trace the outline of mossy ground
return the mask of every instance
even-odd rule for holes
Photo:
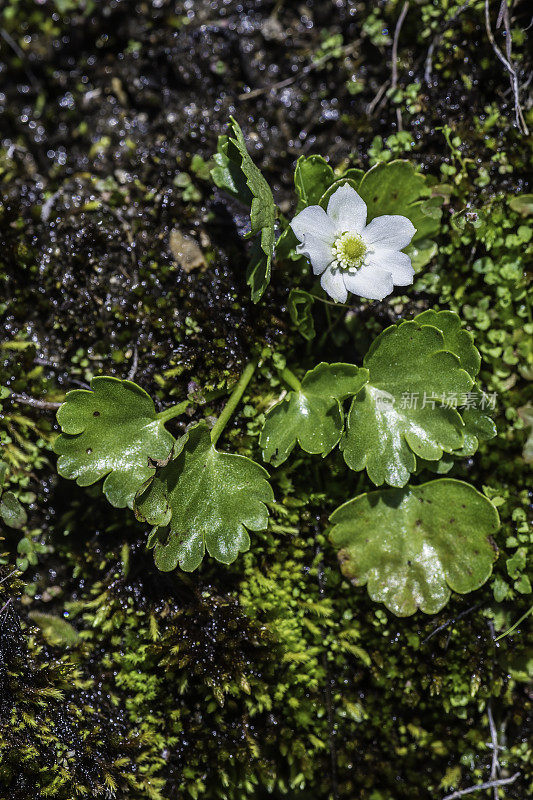
[[[265,409],[280,391],[276,363],[308,368],[321,359],[359,361],[373,336],[392,321],[430,307],[455,309],[470,327],[484,360],[480,379],[487,393],[497,392],[498,437],[453,469],[496,501],[503,521],[494,578],[481,590],[453,601],[437,616],[397,619],[342,580],[324,532],[329,512],[346,497],[371,488],[364,475],[348,474],[335,454],[324,465],[299,453],[272,475],[277,501],[268,532],[254,535],[251,550],[228,568],[208,561],[193,575],[158,573],[144,547],[147,531],[125,511],[112,510],[97,488],[81,489],[56,477],[51,447],[53,415],[7,398],[0,416],[0,440],[14,487],[31,515],[21,549],[19,533],[4,531],[5,562],[23,567],[22,580],[7,565],[0,579],[2,686],[0,700],[0,799],[13,800],[110,796],[140,800],[293,798],[297,800],[424,800],[489,779],[491,768],[489,705],[499,733],[501,774],[521,773],[504,796],[522,800],[528,795],[526,631],[493,641],[531,605],[526,563],[528,475],[522,452],[527,433],[517,410],[530,402],[532,320],[524,272],[531,237],[524,212],[512,199],[527,190],[527,140],[517,131],[508,77],[486,38],[483,3],[411,3],[399,37],[397,87],[391,90],[391,44],[402,3],[126,2],[8,0],[1,10],[0,274],[2,327],[0,382],[15,393],[54,401],[95,374],[131,375],[164,406],[190,393],[198,398],[216,390],[195,416],[217,414],[224,400],[216,391],[230,385],[253,352],[265,358],[224,441],[230,449],[258,457],[257,437]],[[285,299],[296,278],[307,287],[312,279],[277,268],[263,304],[252,307],[245,284],[244,210],[212,189],[207,165],[230,113],[238,118],[284,212],[293,209],[292,170],[299,154],[322,153],[335,165],[367,166],[396,157],[411,158],[438,181],[445,202],[438,254],[405,295],[357,305],[337,320],[326,306],[314,310],[318,337],[309,346],[291,326]],[[168,239],[175,228],[202,244],[207,269],[186,272],[177,264]],[[513,4],[513,46],[520,79],[524,83],[526,3]],[[66,636],[33,612],[62,616],[80,633]],[[432,45],[430,85],[424,78]]]

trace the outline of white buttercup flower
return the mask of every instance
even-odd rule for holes
[[[404,286],[413,283],[414,271],[409,256],[400,251],[409,244],[416,230],[410,220],[400,215],[386,215],[375,218],[366,226],[367,207],[359,194],[348,184],[344,184],[330,197],[326,212],[320,205],[307,206],[291,221],[290,226],[300,242],[296,251],[308,256],[315,275],[321,275],[321,286],[335,301],[345,303],[349,291],[364,298],[381,300],[392,292],[394,285]]]

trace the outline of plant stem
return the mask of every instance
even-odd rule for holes
[[[172,406],[156,414],[158,420],[164,423],[182,414],[189,405],[190,404],[188,400],[181,401],[182,402]]]
[[[55,402],[40,400],[24,394],[11,393],[7,399],[10,399],[18,403],[24,404],[44,410],[55,411],[63,404],[60,402]]]
[[[533,612],[533,606],[531,606],[519,620],[515,623],[507,630],[503,633],[498,636],[494,641],[496,642],[510,634]]]
[[[229,420],[233,414],[243,395],[245,390],[253,375],[257,366],[257,359],[248,363],[241,375],[228,401],[217,420],[211,431],[211,441],[214,446],[218,440]]]
[[[337,308],[353,308],[354,304],[341,303],[334,301],[330,301],[324,298],[314,294],[310,293],[310,295],[313,299],[323,303],[327,305],[333,306]]]
[[[292,371],[286,367],[280,371],[280,376],[285,382],[290,387],[297,392],[301,390],[301,383],[297,378]]]

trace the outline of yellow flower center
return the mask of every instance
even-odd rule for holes
[[[332,250],[338,268],[346,270],[355,270],[360,268],[364,262],[364,259],[367,252],[367,248],[361,236],[357,234],[348,232],[344,232],[335,240]]]

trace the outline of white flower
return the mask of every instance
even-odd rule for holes
[[[348,184],[343,184],[329,199],[327,211],[317,205],[305,207],[291,222],[290,226],[300,242],[296,251],[308,256],[315,275],[321,275],[321,286],[335,301],[345,303],[349,291],[364,298],[381,300],[392,292],[394,285],[404,286],[413,283],[414,271],[409,256],[400,251],[409,244],[416,230],[412,223],[402,215],[388,215],[376,217],[366,226],[367,207],[359,194]]]

